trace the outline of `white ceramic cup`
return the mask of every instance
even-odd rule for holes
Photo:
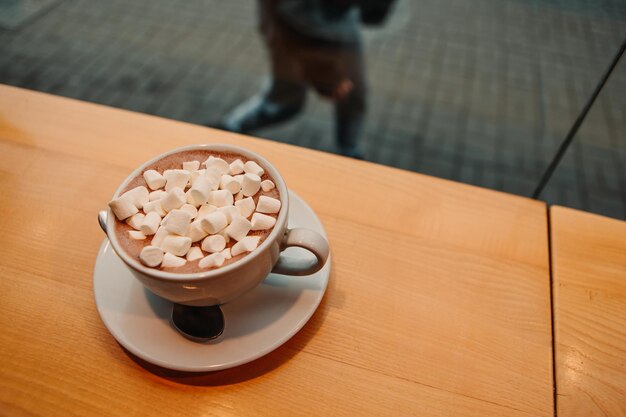
[[[110,208],[100,212],[98,218],[100,225],[108,236],[111,246],[137,279],[151,291],[161,297],[176,303],[192,306],[209,306],[223,304],[245,293],[260,284],[270,272],[287,275],[311,275],[323,267],[329,255],[329,245],[324,237],[312,230],[301,228],[288,229],[289,195],[284,181],[279,173],[266,159],[255,153],[237,146],[221,144],[206,144],[182,147],[167,152],[145,163],[130,174],[115,192],[113,199],[118,197],[130,181],[142,173],[146,167],[167,156],[177,153],[193,150],[205,150],[220,153],[236,153],[259,163],[274,181],[279,192],[282,205],[275,225],[269,236],[252,252],[232,263],[218,268],[196,273],[181,273],[167,272],[145,266],[130,256],[122,249],[114,232],[116,219]],[[309,250],[314,256],[307,260],[286,257],[279,252],[291,246],[296,246]]]

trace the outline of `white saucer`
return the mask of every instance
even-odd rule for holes
[[[244,364],[265,355],[283,344],[303,327],[318,307],[326,288],[330,272],[330,256],[324,267],[315,274],[305,277],[293,277],[270,274],[262,284],[243,296],[221,307],[225,318],[225,331],[218,339],[204,344],[192,342],[178,333],[170,324],[171,303],[149,292],[132,275],[110,246],[109,241],[105,240],[97,256],[94,272],[94,295],[98,311],[106,327],[120,344],[133,354],[150,363],[173,370],[196,372],[220,370]],[[290,191],[289,227],[306,227],[326,236],[321,223],[313,211],[299,196]],[[296,257],[313,255],[301,248],[290,248],[283,253]]]

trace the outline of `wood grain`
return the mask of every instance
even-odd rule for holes
[[[557,392],[557,415],[564,417],[579,416],[626,416],[626,222],[561,207],[552,207],[550,211],[552,247],[554,304],[555,308],[555,332]]]
[[[536,201],[314,151],[0,85],[0,182],[5,193],[0,193],[0,314],[0,415],[262,415],[293,415],[552,416],[552,370],[546,205]],[[105,206],[118,184],[137,165],[163,151],[187,144],[205,142],[235,143],[263,154],[278,167],[290,188],[304,198],[319,215],[327,231],[334,259],[327,295],[313,318],[296,336],[271,354],[244,366],[211,374],[182,374],[160,369],[130,356],[114,340],[100,321],[93,301],[92,270],[103,236],[96,223],[96,212]]]

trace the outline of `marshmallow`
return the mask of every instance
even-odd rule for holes
[[[235,206],[231,205],[227,206],[226,206],[218,208],[217,211],[219,211],[225,214],[229,225],[232,221],[235,216],[236,217],[240,215],[239,211]]]
[[[264,214],[258,213],[254,213],[252,216],[251,223],[252,225],[251,230],[255,231],[260,230],[266,230],[270,229],[274,226],[276,222],[276,218]]]
[[[238,201],[244,198],[243,192],[241,191],[234,196],[234,201]]]
[[[254,174],[260,177],[265,173],[264,169],[254,161],[247,161],[244,165],[244,172]]]
[[[226,242],[223,236],[216,234],[217,235],[212,235],[205,238],[202,242],[201,247],[203,251],[211,253],[223,251],[226,245]]]
[[[205,170],[205,172],[204,176],[205,176],[210,179],[211,185],[211,190],[218,190],[221,178],[223,174],[221,171],[214,167],[210,167]]]
[[[205,257],[199,261],[198,266],[201,268],[208,268],[217,267],[221,266],[224,262],[225,261],[224,256],[220,253],[214,253]]]
[[[202,251],[199,247],[195,246],[194,246],[192,247],[191,247],[186,256],[187,261],[192,261],[203,258],[204,256],[203,252]]]
[[[159,201],[164,211],[168,212],[175,209],[179,209],[182,205],[186,203],[186,197],[184,192],[181,188],[175,187],[177,188],[170,189],[164,197]]]
[[[121,221],[138,213],[138,209],[133,203],[131,199],[127,196],[125,197],[120,197],[109,202],[109,206],[117,218],[117,219]]]
[[[163,257],[162,261],[161,266],[164,267],[174,268],[182,266],[186,264],[186,259],[174,255],[168,252],[166,252]]]
[[[240,183],[231,176],[226,174],[221,176],[220,184],[219,188],[223,190],[227,190],[232,194],[234,195],[238,193],[241,189],[241,183]]]
[[[200,205],[206,203],[212,188],[212,182],[210,178],[206,176],[200,176],[195,179],[189,192],[194,205]]]
[[[140,230],[143,234],[147,236],[155,234],[159,226],[161,221],[161,217],[157,213],[152,211],[146,214],[141,225],[140,226]]]
[[[163,252],[160,248],[153,246],[146,246],[141,250],[139,257],[142,263],[150,267],[155,267],[162,263],[163,257]]]
[[[161,217],[165,216],[167,214],[164,209],[163,211],[161,200],[154,200],[156,201],[151,201],[148,203],[144,205],[143,210],[146,214],[150,212],[155,212]]]
[[[164,197],[167,193],[163,190],[158,190],[150,192],[149,197],[149,201],[153,201],[158,200]]]
[[[244,164],[241,159],[237,159],[234,161],[229,165],[230,169],[229,174],[231,175],[235,175],[240,174],[244,172]]]
[[[222,175],[224,174],[228,174],[230,171],[230,167],[228,163],[224,160],[220,158],[212,157],[214,156],[209,156],[209,157],[204,163],[207,169],[212,168],[214,168],[218,170]]]
[[[224,250],[219,253],[227,260],[232,258],[231,252],[230,248],[225,248]]]
[[[208,200],[209,204],[213,205],[217,207],[222,207],[232,205],[234,201],[233,196],[234,195],[227,190],[218,190],[216,191],[211,191]]]
[[[190,176],[190,180],[189,180],[193,185],[193,183],[197,177],[205,175],[206,171],[205,169],[200,169],[202,170],[191,171]]]
[[[143,173],[144,181],[145,179],[146,183],[151,190],[157,190],[165,186],[166,180],[160,173],[155,170],[148,170]]]
[[[255,205],[254,201],[252,197],[248,197],[236,202],[235,201],[235,206],[238,210],[241,216],[248,218],[253,213],[255,209]]]
[[[190,189],[185,192],[186,205],[187,204],[189,204],[197,208],[198,207],[202,204],[201,203],[197,203],[192,197],[191,195],[191,191]]]
[[[163,227],[159,227],[159,228],[154,235],[152,239],[151,244],[153,246],[159,247],[160,248],[164,238],[169,234],[165,228]]]
[[[171,253],[178,256],[183,256],[187,253],[191,246],[191,238],[185,236],[167,235],[163,240],[160,247],[163,251]]]
[[[216,211],[217,207],[210,205],[206,204],[199,207],[197,218],[201,218],[215,211]]]
[[[246,237],[251,228],[251,223],[245,218],[241,216],[236,216],[232,221],[228,227],[226,227],[225,231],[228,236],[238,241],[239,241]]]
[[[263,213],[267,213],[271,214],[279,212],[281,204],[280,200],[273,198],[265,196],[260,196],[257,203],[256,211]]]
[[[244,175],[242,183],[242,189],[244,196],[249,197],[247,196],[252,196],[258,192],[260,188],[261,180],[259,176],[251,173],[248,173]]]
[[[216,234],[223,236],[227,244],[230,242],[230,237],[226,234],[225,229],[224,229],[219,232]]]
[[[198,161],[190,161],[186,162],[183,162],[182,165],[183,170],[190,171],[190,172],[198,170],[200,166],[200,162]]]
[[[206,232],[210,234],[214,234],[218,232],[227,226],[228,222],[225,214],[219,211],[215,211],[200,219],[200,223],[202,227]]]
[[[128,197],[137,208],[140,209],[147,203],[149,202],[149,193],[147,188],[143,186],[139,186],[132,189],[124,193],[121,197]]]
[[[182,236],[186,236],[190,223],[191,219],[191,215],[187,212],[183,210],[177,209],[173,209],[167,216],[164,222],[163,221],[163,226],[168,232]]]
[[[125,220],[127,221],[125,222],[134,229],[139,230],[145,216],[143,213],[138,213]]]
[[[189,204],[184,204],[180,209],[190,214],[191,218],[192,219],[196,218],[198,214],[198,211],[193,205]]]
[[[184,190],[188,182],[190,177],[190,173],[185,170],[174,169],[176,170],[169,170],[164,173],[164,176],[166,180],[165,191],[169,191],[175,188],[179,188],[182,190]]]
[[[132,230],[128,232],[128,233],[131,238],[137,240],[142,240],[146,239],[146,236],[140,231]]]
[[[241,175],[236,175],[232,177],[241,184],[243,184],[243,182],[244,174],[239,174]]]
[[[254,250],[258,245],[260,240],[260,236],[247,236],[231,247],[231,254],[233,257],[243,253],[250,252]]]
[[[201,240],[207,236],[208,234],[204,229],[201,224],[200,220],[195,220],[197,221],[192,222],[189,227],[188,229],[187,236],[191,238],[192,242],[197,242]]]
[[[275,188],[275,184],[270,180],[265,180],[261,182],[261,189],[265,192],[267,192]]]

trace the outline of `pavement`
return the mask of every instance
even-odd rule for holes
[[[400,0],[384,26],[364,29],[366,62],[370,97],[364,147],[370,161],[529,197],[543,172],[626,35],[626,3],[622,0],[419,0]],[[256,29],[256,2],[248,0],[137,0],[130,2],[118,0],[0,0],[0,82],[198,124],[213,124],[240,102],[259,91],[268,74],[267,54]],[[541,198],[549,203],[568,206],[626,220],[626,58],[622,58]],[[257,136],[334,153],[332,105],[310,92],[304,112],[287,123],[257,132]]]

